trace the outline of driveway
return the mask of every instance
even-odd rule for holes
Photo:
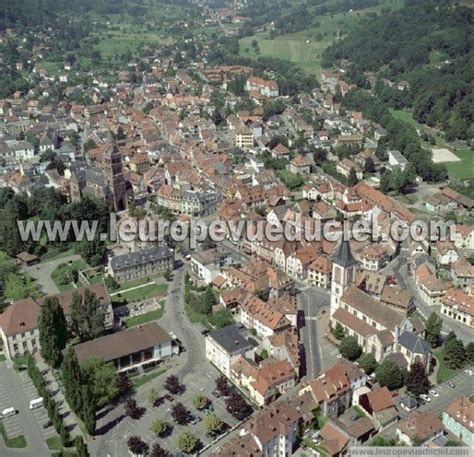
[[[80,259],[80,255],[73,255],[54,260],[23,268],[32,278],[36,279],[41,286],[44,293],[48,295],[60,293],[58,289],[51,277],[52,272],[60,265],[70,262],[75,261]]]

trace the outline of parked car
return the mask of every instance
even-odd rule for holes
[[[213,392],[212,390],[212,395],[217,398],[223,397],[222,396],[222,395],[220,391],[216,389]]]
[[[434,397],[437,398],[439,397],[439,393],[434,389],[432,389],[428,392]]]
[[[449,381],[447,383],[449,387],[454,388],[457,386],[453,383],[455,382]]]
[[[420,396],[425,402],[429,403],[431,402],[431,398],[429,396],[425,394],[421,394]]]
[[[473,371],[470,369],[466,369],[465,372],[466,373],[470,376],[473,376]]]

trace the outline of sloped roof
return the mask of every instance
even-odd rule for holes
[[[412,352],[418,354],[425,354],[431,352],[431,345],[422,338],[420,336],[416,335],[412,332],[406,331],[399,336],[398,343]]]
[[[348,240],[343,240],[340,244],[333,258],[333,262],[345,268],[352,266],[357,264],[357,262],[352,255],[350,247]]]

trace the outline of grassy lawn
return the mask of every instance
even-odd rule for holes
[[[24,367],[26,369],[28,358],[27,356],[17,356],[13,358],[14,369],[19,370]]]
[[[148,277],[138,279],[123,283],[112,293],[120,292],[135,287],[147,284],[154,281],[158,276],[146,276]]]
[[[142,325],[149,322],[160,319],[163,316],[165,300],[160,301],[160,309],[158,309],[139,315],[126,319],[125,322],[127,328],[133,327],[138,325]]]
[[[122,292],[112,297],[113,304],[122,304],[131,303],[139,301],[148,299],[158,295],[164,296],[166,293],[168,288],[167,284],[151,284],[126,292]]]
[[[437,374],[436,380],[438,384],[439,384],[451,378],[461,371],[463,369],[451,369],[446,366],[444,359],[444,350],[445,349],[441,348],[434,351],[434,356],[436,357],[439,367]]]
[[[459,162],[450,162],[446,163],[447,168],[450,175],[454,175],[460,179],[472,179],[474,175],[474,150],[470,149],[463,149],[455,151],[454,150],[454,154],[458,156],[462,160]]]
[[[153,380],[160,376],[166,372],[166,369],[161,369],[159,368],[140,376],[134,376],[131,378],[132,382],[132,386],[136,389]]]
[[[185,309],[187,316],[191,323],[200,323],[205,326],[209,328],[209,323],[206,315],[196,312],[190,304],[186,303],[185,304]]]
[[[2,436],[5,443],[5,446],[11,448],[25,448],[27,445],[25,437],[22,435],[19,436],[14,438],[9,438],[6,433],[6,431],[2,422],[0,420],[0,433]]]
[[[6,358],[4,354],[2,353],[0,353],[0,362],[2,362],[6,360]]]
[[[47,445],[49,449],[54,450],[60,450],[62,449],[62,445],[60,437],[57,435],[55,435],[45,440]]]
[[[60,265],[52,272],[51,277],[58,288],[60,292],[71,289],[73,288],[72,277],[72,272],[75,270],[82,270],[90,268],[88,264],[81,258],[81,259],[74,261],[70,264],[66,263]],[[66,278],[70,278],[72,281],[65,283]]]

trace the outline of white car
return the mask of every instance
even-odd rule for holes
[[[424,401],[428,403],[431,402],[431,398],[427,395],[425,394],[421,394],[420,396]]]
[[[439,397],[439,393],[434,389],[432,389],[428,392],[434,397],[437,398]]]
[[[342,354],[338,353],[340,354],[337,354],[337,359],[341,359],[342,358]]]
[[[470,376],[473,376],[473,371],[470,369],[466,369],[465,372],[466,373]]]

